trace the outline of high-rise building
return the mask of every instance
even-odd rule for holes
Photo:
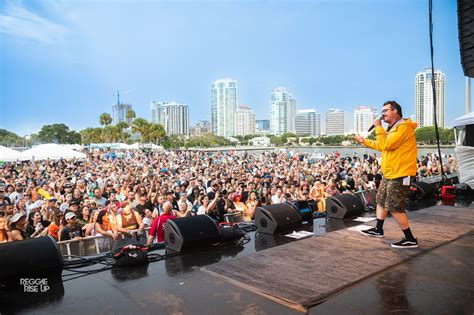
[[[368,129],[372,126],[373,122],[377,115],[376,109],[370,107],[364,106],[358,106],[354,111],[354,132],[360,134],[364,136],[368,136]]]
[[[152,122],[160,124],[163,126],[168,136],[169,135],[187,135],[189,132],[189,108],[187,105],[179,104],[175,102],[158,102],[152,101],[150,105],[152,120]]]
[[[216,135],[226,137],[231,137],[235,135],[236,131],[235,124],[236,122],[235,117],[237,109],[238,99],[238,94],[237,81],[230,79],[222,79],[214,82],[211,89],[211,126],[212,132]]]
[[[434,112],[431,68],[427,68],[422,72],[417,73],[415,85],[416,93],[416,120],[418,124],[418,127],[434,126]],[[436,91],[437,122],[439,127],[444,127],[445,123],[445,74],[438,70],[434,71],[434,80]]]
[[[190,135],[201,135],[205,133],[207,133],[211,131],[211,126],[209,121],[203,120],[201,121],[200,121],[194,126],[190,127]]]
[[[256,120],[256,131],[270,131],[270,120]]]
[[[315,137],[319,137],[321,133],[321,117],[320,113],[318,113],[313,109],[305,109],[301,110],[297,110],[295,121],[296,129],[296,135],[306,135]]]
[[[125,122],[129,125],[131,124],[132,120],[133,119],[127,119],[126,117],[127,111],[132,110],[132,106],[133,105],[129,104],[119,103],[121,104],[114,104],[112,110],[113,114],[112,116],[114,125],[118,124],[120,122]]]
[[[256,126],[255,113],[252,109],[246,106],[240,106],[236,112],[236,135],[240,136],[253,135],[256,133],[255,126]]]
[[[333,135],[344,135],[346,129],[347,121],[347,113],[338,109],[329,109],[329,110],[326,114],[326,135],[330,136]]]
[[[287,132],[295,132],[295,127],[296,101],[291,93],[288,93],[287,89],[283,87],[278,87],[273,90],[271,96],[271,114],[270,127],[272,135],[280,135]]]

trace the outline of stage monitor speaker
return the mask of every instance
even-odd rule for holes
[[[40,237],[26,240],[4,243],[0,243],[0,282],[17,281],[20,277],[31,276],[35,276],[61,274],[63,265],[63,260],[55,241],[50,237]]]
[[[474,2],[471,0],[457,0],[458,8],[458,26],[461,58],[461,62],[465,76],[469,77],[474,78]]]
[[[302,218],[298,210],[294,207],[290,205],[285,203],[259,207],[255,211],[255,223],[259,232],[270,234],[274,234],[290,230],[301,227],[302,223]]]
[[[326,211],[327,217],[332,218],[342,219],[360,215],[364,212],[364,206],[361,200],[352,194],[340,194],[330,197],[326,198]]]
[[[220,238],[219,228],[213,219],[206,215],[198,215],[194,216],[167,220],[165,226],[165,240],[168,247],[176,252],[180,252],[197,248],[208,246],[219,242]]]
[[[456,196],[471,196],[472,194],[472,190],[470,186],[466,183],[459,183],[454,186],[454,192]]]
[[[434,194],[435,196],[436,191],[435,187],[433,185],[426,182],[413,182],[411,185],[412,190],[416,191],[415,192],[415,200],[426,199],[434,199]],[[414,200],[413,197],[410,199]]]

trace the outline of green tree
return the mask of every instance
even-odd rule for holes
[[[0,129],[0,145],[7,146],[24,146],[26,141],[25,139],[21,137],[16,134],[5,129]]]
[[[96,143],[100,143],[104,141],[103,138],[103,132],[102,128],[98,127],[96,128],[87,128],[83,130],[79,131],[82,139],[82,143],[85,144]]]
[[[105,125],[106,126],[110,125],[112,123],[112,119],[111,115],[107,113],[104,113],[100,115],[99,119],[99,123],[103,126]]]
[[[44,143],[50,143],[52,142],[60,144],[67,144],[75,143],[79,142],[79,137],[75,131],[69,131],[69,127],[64,124],[55,124],[51,125],[44,125],[38,134],[38,141]]]
[[[148,126],[147,134],[146,138],[146,142],[152,142],[156,144],[161,143],[161,141],[165,138],[166,134],[166,132],[161,124],[151,123]]]
[[[135,118],[132,124],[132,131],[140,133],[140,142],[143,143],[147,140],[150,127],[150,123],[146,120],[142,118]]]
[[[136,114],[134,110],[130,109],[129,109],[126,114],[127,123],[128,122],[134,122],[132,121],[136,118]]]
[[[170,135],[163,138],[161,145],[162,144],[164,148],[169,149],[176,149],[187,146],[186,145],[186,142],[181,136],[177,135]]]

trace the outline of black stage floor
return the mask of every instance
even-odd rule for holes
[[[59,279],[47,279],[51,289],[46,293],[16,293],[5,291],[1,293],[0,313],[70,314],[83,313],[101,314],[105,313],[124,314],[140,313],[171,314],[294,314],[302,313],[282,304],[204,272],[201,268],[223,261],[229,261],[237,257],[243,257],[268,248],[292,242],[290,238],[280,235],[275,236],[261,235],[251,232],[251,242],[241,247],[221,246],[196,253],[184,254],[129,270],[114,269],[63,282]],[[474,313],[474,235],[471,233],[395,266],[388,268],[329,297],[324,302],[305,310],[312,314],[355,314],[408,313],[451,314]],[[308,227],[318,236],[364,223],[351,220],[342,221],[338,220],[314,219],[314,227]],[[374,216],[374,213],[367,213],[366,216]]]

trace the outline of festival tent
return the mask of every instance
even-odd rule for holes
[[[143,149],[159,150],[163,150],[163,147],[152,143],[135,143],[129,147],[131,148],[129,149],[136,149],[134,150]]]
[[[474,147],[472,146],[473,138],[474,112],[471,112],[454,120],[453,125],[455,129],[455,134],[456,144],[455,151],[458,163],[459,182],[468,184],[472,188],[474,188]]]
[[[62,146],[64,146],[64,147],[77,151],[81,151],[83,149],[81,145],[77,144],[67,144]]]
[[[17,151],[0,145],[0,162],[9,162],[16,161],[20,159],[20,152]]]
[[[140,149],[140,145],[139,143],[135,143],[131,145],[129,145],[129,149],[136,150]]]
[[[44,160],[49,159],[53,160],[64,159],[86,159],[86,155],[83,153],[75,151],[57,144],[43,144],[34,147],[21,153],[20,160]]]

